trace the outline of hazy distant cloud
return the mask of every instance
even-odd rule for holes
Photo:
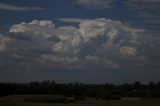
[[[38,10],[42,10],[45,8],[37,7],[30,7],[18,6],[4,3],[0,3],[0,10],[14,11],[27,11]]]
[[[138,60],[142,54],[139,52],[138,43],[139,45],[138,38],[138,33],[144,30],[134,28],[130,26],[124,24],[119,21],[113,21],[115,20],[101,18],[97,19],[77,19],[71,18],[69,19],[65,18],[60,20],[67,22],[75,22],[80,24],[78,28],[74,26],[69,26],[55,27],[55,25],[52,21],[46,20],[34,20],[28,23],[23,22],[19,24],[13,25],[10,29],[10,33],[16,37],[15,40],[17,39],[17,42],[21,42],[21,46],[16,47],[18,51],[15,52],[20,52],[24,49],[25,52],[24,55],[29,53],[31,56],[30,51],[35,57],[35,61],[45,64],[50,63],[48,64],[53,64],[54,67],[62,67],[68,69],[82,68],[89,64],[99,64],[103,68],[111,68],[115,69],[121,66],[117,59],[122,57],[121,61],[125,61],[131,58]],[[19,39],[16,38],[23,38],[27,36],[33,41],[27,41],[23,42]],[[22,56],[16,56],[17,58]],[[139,55],[135,54],[139,53]],[[28,46],[33,45],[34,46]]]
[[[148,3],[156,2],[156,3],[160,2],[160,0],[131,0],[129,1],[133,2],[146,3],[147,3],[150,2]],[[129,0],[124,0],[127,1]]]
[[[117,0],[75,0],[74,2],[75,4],[83,6],[90,9],[108,9],[113,8],[114,4],[114,2]]]
[[[65,22],[76,23],[80,23],[84,21],[85,20],[87,19],[83,19],[73,18],[61,18],[58,20]]]
[[[123,46],[122,47],[121,46],[119,50],[120,54],[121,54],[125,56],[136,56],[138,53],[137,49],[135,47]]]
[[[7,45],[11,39],[8,37],[6,37],[1,34],[0,35],[0,52],[4,51],[7,47]]]
[[[159,11],[159,8],[158,8],[160,4],[159,5],[160,1],[160,0],[124,0],[124,2],[125,6],[126,6],[133,10],[144,10],[142,11],[147,10],[157,10],[158,9]]]
[[[160,8],[159,9],[160,5],[160,0],[125,0],[123,1],[126,7],[135,14],[136,17],[139,18],[139,19],[146,29],[147,28],[149,30],[159,30],[160,26],[159,20],[160,18],[160,12],[159,14]]]
[[[87,55],[85,59],[86,59],[86,61],[92,64],[100,65],[102,67],[107,68],[116,69],[120,68],[118,63],[116,61],[107,59],[104,59],[100,57],[92,55]]]

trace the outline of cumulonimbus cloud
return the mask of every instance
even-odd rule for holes
[[[27,11],[38,10],[42,10],[45,8],[37,7],[33,7],[19,6],[13,5],[4,3],[0,3],[0,10],[14,11]]]
[[[41,62],[48,63],[53,63],[57,68],[58,66],[62,67],[62,66],[68,69],[78,68],[82,68],[87,64],[93,63],[94,64],[98,64],[98,62],[101,62],[102,67],[118,68],[119,65],[118,58],[125,57],[125,59],[129,59],[140,58],[141,55],[137,46],[139,43],[137,39],[138,35],[137,33],[144,30],[133,28],[124,24],[119,21],[113,21],[115,20],[101,18],[97,19],[74,19],[70,18],[70,19],[65,18],[60,20],[68,22],[74,22],[79,23],[79,27],[69,26],[55,27],[55,25],[52,21],[46,20],[34,20],[28,23],[22,23],[14,25],[10,28],[10,33],[19,36],[19,38],[23,38],[22,36],[28,36],[32,41],[30,42],[35,42],[36,45],[32,46],[26,46],[25,51],[28,49],[34,52],[38,49],[40,54],[36,57],[36,61]],[[36,47],[36,50],[32,49]]]

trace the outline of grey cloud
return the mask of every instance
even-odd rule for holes
[[[9,4],[1,3],[0,4],[0,10],[14,11],[27,11],[38,10],[42,10],[45,8],[37,7],[30,7],[18,6]]]
[[[146,31],[148,32],[143,33],[141,37],[140,35],[141,46],[140,44],[141,51],[144,55],[146,60],[147,59],[150,61],[146,61],[145,60],[146,64],[153,66],[157,66],[155,67],[159,66],[160,60],[159,54],[160,54],[160,32]]]
[[[5,51],[3,50],[7,49],[7,45],[10,41],[11,39],[8,37],[3,36],[5,35],[0,34],[0,52]]]
[[[74,2],[75,4],[83,6],[90,9],[108,9],[113,8],[114,4],[113,3],[117,0],[75,0]]]
[[[123,46],[125,47],[120,47],[120,51],[119,49],[120,54],[127,56],[127,55],[136,56],[137,54],[138,53],[136,48],[127,46]]]
[[[119,69],[120,68],[118,63],[115,61],[107,59],[104,59],[100,57],[92,55],[87,55],[86,58],[85,58],[88,63],[91,64],[96,65],[94,64],[99,65],[104,68],[107,68],[110,69],[108,68],[113,69]]]

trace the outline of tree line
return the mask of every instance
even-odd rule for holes
[[[132,84],[127,84],[129,83],[119,85],[111,84],[91,84],[75,83],[61,84],[54,81],[42,81],[44,82],[39,82],[21,83],[0,83],[0,97],[10,95],[61,95],[69,97],[73,96],[78,98],[93,97],[99,99],[119,99],[123,97],[138,97],[146,99],[155,98],[159,98],[160,96],[160,82],[157,83],[151,82],[147,84],[142,84],[141,82],[137,81]]]

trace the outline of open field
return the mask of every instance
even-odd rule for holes
[[[85,100],[77,100],[73,102],[65,103],[59,103],[43,102],[33,102],[33,101],[31,102],[17,101],[16,96],[10,96],[0,99],[0,106],[160,106],[160,100],[128,100],[130,101],[124,100],[97,100],[93,98],[88,98]],[[35,97],[40,98],[41,96],[39,97],[37,96]],[[24,97],[26,97],[25,95]]]
[[[56,103],[21,103],[22,106],[160,106],[160,101],[106,101],[108,102],[104,102],[100,103],[101,102],[97,103],[87,103],[83,104],[79,103],[70,103],[66,104]]]
[[[21,103],[22,106],[160,106],[160,101],[155,100],[151,100],[137,101],[127,101],[115,100],[112,100],[108,101],[100,101],[88,102],[88,104],[86,100],[86,103],[70,103],[66,104],[56,103]]]

